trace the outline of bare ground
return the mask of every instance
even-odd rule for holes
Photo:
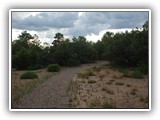
[[[148,83],[149,83],[147,74],[146,76],[145,74],[142,79],[140,79],[129,77],[124,77],[124,73],[121,72],[117,69],[115,69],[109,66],[103,66],[100,70],[96,71],[93,70],[95,69],[90,69],[93,71],[93,75],[91,75],[87,78],[82,78],[77,75],[74,76],[73,80],[74,84],[73,88],[70,93],[70,106],[73,108],[120,108],[127,109],[125,108],[135,109],[133,108],[147,109],[149,104],[149,96],[148,90],[149,92],[149,87]]]
[[[107,63],[108,62],[104,62],[100,61],[102,62],[97,62],[95,63],[82,65],[78,67],[74,67],[64,68],[59,72],[55,74],[54,74],[52,78],[46,81],[42,84],[41,84],[37,87],[31,92],[29,94],[25,95],[21,98],[19,103],[15,104],[16,103],[12,103],[12,108],[21,109],[25,109],[29,108],[31,109],[42,108],[46,108],[46,109],[50,108],[54,109],[55,108],[68,108],[69,106],[69,99],[67,93],[67,89],[71,80],[72,80],[74,75],[86,69],[91,68],[94,66],[99,66]],[[12,79],[12,82],[14,82],[14,79]],[[14,91],[12,91],[13,94]],[[13,88],[11,89],[13,90]]]

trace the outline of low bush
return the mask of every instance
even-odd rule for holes
[[[78,73],[78,77],[80,78],[84,78],[88,79],[88,77],[93,75],[93,71],[89,69],[87,70],[86,70],[80,73]]]
[[[137,70],[136,70],[131,73],[131,77],[135,78],[139,78],[139,79],[143,78],[143,75],[141,71]]]
[[[36,73],[32,72],[25,72],[25,73],[21,75],[20,79],[33,79],[38,78],[38,75]]]
[[[47,69],[48,72],[58,72],[60,70],[60,66],[57,64],[50,64]]]

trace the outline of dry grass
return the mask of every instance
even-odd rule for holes
[[[38,76],[38,78],[36,79],[24,79],[26,80],[20,79],[20,76],[27,71],[12,71],[12,78],[11,82],[12,88],[11,87],[12,91],[12,101],[13,105],[15,102],[16,104],[20,102],[21,97],[22,97],[30,92],[36,87],[40,84],[49,79],[54,74],[52,73],[47,72],[45,69],[42,69],[38,70],[33,70]]]
[[[109,66],[104,66],[97,72],[93,67],[93,72],[94,76],[90,76],[86,79],[84,78],[74,77],[73,81],[76,81],[79,87],[76,92],[72,92],[72,97],[73,95],[76,99],[76,100],[72,98],[71,102],[72,108],[104,108],[108,109],[119,108],[148,108],[149,101],[148,100],[148,89],[148,77],[146,76],[142,79],[133,78],[129,77],[125,77],[132,71],[128,69],[128,72],[124,74],[117,69],[113,68]],[[88,81],[90,81],[91,80],[95,80],[94,84],[88,84],[87,80]],[[86,82],[82,82],[82,81],[86,81]]]

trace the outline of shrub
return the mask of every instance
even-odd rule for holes
[[[36,73],[32,72],[25,72],[25,73],[21,75],[20,79],[31,79],[38,78],[38,75]]]
[[[88,80],[88,77],[93,75],[93,71],[89,69],[87,70],[86,70],[80,73],[78,73],[78,77],[81,78],[87,78]]]
[[[60,70],[60,66],[57,64],[50,64],[47,69],[48,72],[58,72]]]
[[[143,75],[141,71],[137,70],[136,70],[131,73],[131,77],[135,78],[139,78],[139,79],[143,78]]]

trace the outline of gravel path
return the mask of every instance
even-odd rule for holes
[[[67,89],[68,86],[70,82],[75,74],[84,70],[88,68],[90,68],[94,66],[98,66],[108,63],[104,61],[100,61],[95,63],[89,64],[85,64],[78,67],[70,67],[64,68],[59,72],[52,77],[52,78],[48,80],[44,83],[40,85],[36,88],[30,93],[26,95],[22,98],[21,103],[18,105],[14,107],[19,108],[28,108],[32,109],[37,108],[47,108],[45,109],[53,108],[51,109],[58,108],[68,108],[69,100],[66,93]]]

